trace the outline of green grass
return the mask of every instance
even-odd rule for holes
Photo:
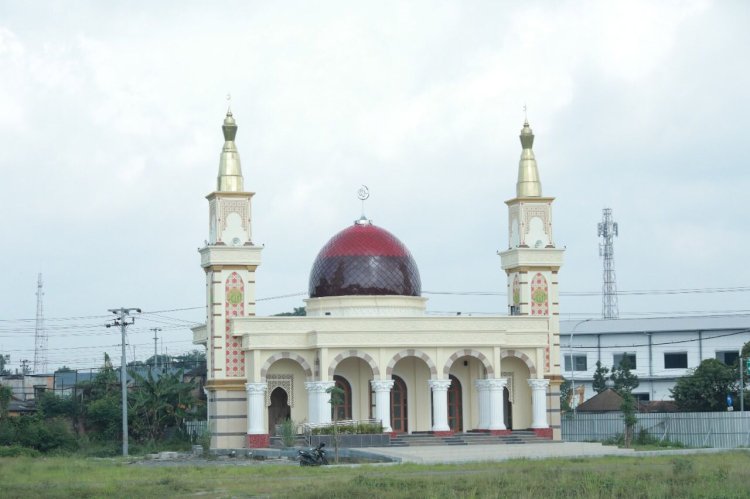
[[[304,468],[286,465],[228,465],[152,467],[124,459],[92,459],[53,457],[30,457],[0,458],[0,482],[4,498],[83,497],[248,497],[260,495],[275,497],[338,498],[376,497],[381,498],[418,497],[510,497],[526,498],[613,497],[621,498],[639,497],[749,497],[750,487],[750,453],[739,451],[730,453],[648,457],[618,457],[532,461],[520,460],[501,463],[483,463],[460,465],[411,465]]]

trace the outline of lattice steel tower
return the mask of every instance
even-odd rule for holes
[[[43,307],[43,286],[42,273],[38,274],[37,293],[37,308],[35,330],[35,346],[33,372],[37,374],[46,374],[47,368],[47,336],[44,328]]]
[[[598,225],[598,236],[602,238],[603,242],[599,245],[600,256],[603,260],[602,308],[602,317],[605,319],[615,319],[619,318],[618,301],[614,257],[614,248],[613,241],[614,237],[618,236],[618,224],[612,220],[612,208],[604,208],[602,221]]]

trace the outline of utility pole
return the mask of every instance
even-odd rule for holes
[[[612,220],[612,208],[604,208],[602,221],[598,225],[598,234],[603,240],[599,247],[600,255],[603,259],[602,309],[602,318],[607,319],[615,319],[619,318],[618,300],[614,261],[614,248],[613,241],[615,236],[618,236],[618,224]]]
[[[157,369],[158,369],[158,362],[157,343],[158,339],[157,334],[158,332],[163,330],[160,328],[151,328],[150,330],[154,332],[154,363]]]
[[[108,328],[114,326],[120,326],[122,346],[121,355],[121,384],[122,406],[122,429],[123,435],[122,452],[123,456],[128,456],[128,423],[127,400],[126,360],[126,327],[133,324],[135,319],[132,316],[128,322],[129,315],[134,312],[141,313],[141,308],[121,308],[117,309],[109,309],[109,311],[118,316],[112,323],[105,326]]]

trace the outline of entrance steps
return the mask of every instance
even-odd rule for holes
[[[532,430],[515,430],[509,435],[492,435],[486,432],[478,432],[456,433],[450,436],[439,436],[429,433],[397,434],[391,438],[391,447],[407,447],[453,445],[457,446],[470,445],[498,445],[521,444],[530,444],[541,443],[548,444],[554,442],[546,438],[538,437]]]

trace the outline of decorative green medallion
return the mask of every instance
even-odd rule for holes
[[[243,299],[243,294],[241,290],[237,288],[232,288],[227,293],[227,300],[230,304],[235,305],[242,303]]]
[[[548,295],[546,291],[545,290],[540,288],[540,289],[535,290],[532,296],[532,300],[537,304],[540,305],[544,304],[547,300]]]
[[[514,289],[513,292],[513,300],[514,304],[518,304],[520,301],[520,290],[518,289]]]

